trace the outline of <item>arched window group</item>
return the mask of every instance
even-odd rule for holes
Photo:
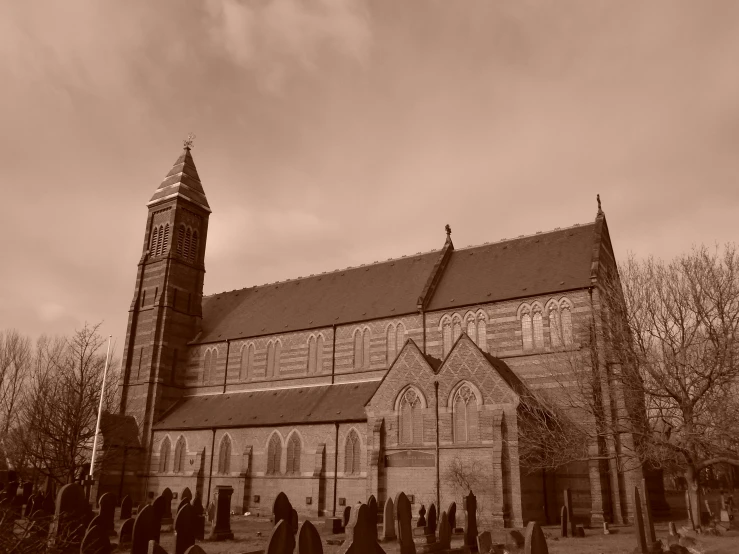
[[[173,471],[176,473],[180,473],[184,471],[184,462],[186,454],[186,445],[184,437],[180,435],[175,447],[173,465]],[[171,442],[168,435],[161,443],[159,457],[159,473],[165,473],[168,471],[171,457]]]
[[[267,348],[266,373],[267,379],[279,375],[282,346],[280,339],[275,341],[269,341]]]
[[[550,347],[555,348],[572,345],[573,341],[572,318],[572,304],[568,299],[563,298],[559,301],[551,300],[547,303],[546,316],[548,322]],[[521,324],[522,345],[524,350],[542,349],[545,345],[544,325],[545,311],[538,302],[530,304],[522,304],[519,309],[519,316]]]
[[[202,383],[205,384],[209,383],[215,376],[216,366],[218,355],[218,348],[210,348],[206,350],[204,358],[204,362],[202,378]]]
[[[448,315],[443,317],[440,324],[441,328],[443,357],[447,357],[454,344],[459,338],[464,330],[471,340],[476,343],[481,350],[487,351],[487,316],[483,310],[479,310],[476,313],[468,312],[463,319],[459,314]]]
[[[184,472],[186,452],[186,443],[184,437],[180,436],[177,442],[175,450],[174,463],[174,469],[173,469],[175,473],[180,473]]]
[[[308,341],[308,355],[307,368],[308,374],[313,374],[322,371],[323,363],[323,359],[324,339],[322,335],[315,336],[311,335]]]
[[[273,433],[268,444],[267,455],[267,468],[266,473],[269,475],[279,474],[280,472],[281,455],[282,445],[280,437],[278,433]]]
[[[371,334],[369,328],[357,329],[354,334],[354,369],[369,368],[370,366],[370,352]]]
[[[230,474],[231,456],[231,438],[226,433],[223,437],[220,443],[217,472],[222,475]]]
[[[177,244],[177,253],[186,260],[192,262],[196,262],[198,255],[198,232],[190,227],[183,224],[181,224],[178,229]]]
[[[386,362],[388,367],[390,366],[397,356],[405,343],[405,328],[403,323],[398,323],[397,326],[394,324],[390,324],[387,329],[386,336],[386,349],[387,353],[386,358]]]
[[[348,475],[360,474],[361,453],[360,455],[361,446],[357,432],[353,428],[347,436],[345,447],[345,455],[344,472]]]
[[[297,433],[293,433],[289,438],[287,447],[286,474],[296,475],[300,474],[301,443]]]
[[[240,379],[245,380],[250,379],[253,375],[255,351],[253,343],[251,343],[242,345],[240,364]]]
[[[424,405],[419,391],[412,387],[405,390],[400,400],[399,407],[399,443],[406,445],[419,444],[423,442],[423,417]]]
[[[454,394],[452,402],[453,432],[454,443],[464,443],[471,442],[477,439],[478,435],[478,405],[477,398],[471,386],[467,383],[463,383]]]
[[[170,228],[169,223],[163,225],[155,226],[154,227],[151,233],[150,248],[150,256],[159,256],[167,252],[169,245],[169,240]]]
[[[171,443],[169,437],[167,436],[162,443],[160,448],[159,469],[159,473],[165,473],[168,467],[171,449]]]

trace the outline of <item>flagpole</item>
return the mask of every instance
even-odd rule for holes
[[[94,466],[99,432],[100,432],[100,422],[102,413],[104,393],[108,367],[112,335],[109,336],[103,379],[101,389],[99,405],[92,453],[89,475],[91,478],[93,475]]]

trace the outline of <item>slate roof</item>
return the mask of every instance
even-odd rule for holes
[[[183,197],[201,206],[210,211],[209,205],[189,148],[184,148],[182,153],[151,198],[148,205],[152,204],[175,195]]]
[[[389,317],[416,312],[418,299],[441,256],[441,250],[428,253],[277,283],[217,294],[203,298],[202,332],[193,342],[201,343],[272,334]],[[564,229],[453,251],[427,309],[429,311],[589,287],[595,237],[595,222]]]
[[[375,381],[275,390],[243,392],[184,397],[159,420],[154,429],[166,430],[269,426],[297,424],[366,421],[365,405],[371,398],[381,382]]]

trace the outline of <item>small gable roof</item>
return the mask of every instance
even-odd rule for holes
[[[369,381],[358,383],[351,383],[273,390],[242,392],[185,397],[173,406],[155,425],[155,429],[167,430],[273,426],[316,423],[351,422],[367,421],[364,406],[376,391],[380,381]]]

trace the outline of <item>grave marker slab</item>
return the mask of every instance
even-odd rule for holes
[[[482,554],[487,554],[491,552],[493,546],[491,533],[489,531],[485,531],[477,535],[477,543],[478,551]]]
[[[115,520],[116,498],[112,493],[104,493],[98,501],[99,509],[99,516],[101,519],[101,524],[108,534],[110,536],[116,536],[115,527]]]
[[[376,498],[372,494],[368,500],[367,504],[370,516],[371,521],[371,525],[375,530],[375,534],[377,537],[378,513],[378,506]]]
[[[452,530],[447,512],[442,512],[440,520],[438,539],[440,544],[443,549],[449,549],[451,546],[451,536]]]
[[[415,544],[413,540],[412,527],[412,508],[410,502],[404,492],[398,493],[396,504],[397,536],[400,547],[400,554],[416,554]]]
[[[156,498],[152,504],[154,517],[153,532],[153,536],[149,539],[159,543],[160,539],[163,513],[165,513],[166,499],[160,495]]]
[[[123,497],[121,503],[120,516],[120,520],[126,520],[132,517],[132,500],[130,496],[127,495]]]
[[[290,525],[292,516],[292,510],[293,508],[287,496],[284,492],[280,492],[274,500],[272,511],[275,525],[281,520],[285,521],[288,529],[290,529]]]
[[[395,515],[394,504],[392,498],[388,498],[385,503],[383,514],[383,521],[382,540],[385,541],[393,540],[396,538],[395,527]]]
[[[425,518],[426,510],[425,506],[422,504],[420,507],[419,512],[419,516],[416,525],[418,527],[426,527],[427,523]]]
[[[297,546],[297,554],[323,554],[323,550],[321,538],[315,527],[310,521],[306,520],[301,525],[298,533]]]
[[[435,534],[437,527],[437,512],[436,507],[434,503],[432,503],[428,511],[427,523],[430,533]]]
[[[123,523],[119,531],[119,544],[121,547],[125,547],[129,546],[132,541],[134,523],[135,519],[133,518],[127,518]]]
[[[266,554],[292,554],[295,546],[295,539],[293,534],[289,528],[289,522],[284,519],[280,519],[273,528],[269,538],[267,547],[266,548]]]
[[[471,490],[466,498],[465,496],[465,545],[474,553],[477,549],[477,537],[478,533],[476,516],[477,506],[477,500],[473,492]]]
[[[535,522],[529,522],[526,528],[524,548],[524,554],[548,554],[548,548],[545,537],[539,525]]]
[[[107,530],[102,525],[96,525],[89,528],[86,533],[81,544],[80,550],[80,554],[108,554],[111,550],[111,545],[108,536]]]
[[[158,524],[158,520],[153,507],[149,505],[145,505],[137,515],[133,524],[131,546],[131,554],[147,554],[149,542],[155,535],[155,528]]]
[[[195,544],[196,526],[196,517],[194,509],[187,501],[182,508],[178,511],[174,522],[175,540],[175,554],[183,554],[191,546]]]
[[[449,507],[447,511],[447,515],[452,532],[456,529],[456,515],[457,507],[456,502],[452,502]]]
[[[231,499],[234,489],[230,486],[217,485],[215,495],[216,512],[215,517],[211,531],[209,535],[208,540],[218,541],[223,540],[233,539],[234,536],[230,526],[230,515]]]
[[[173,496],[172,490],[168,487],[162,491],[161,496],[164,501],[164,510],[162,516],[162,525],[171,525],[173,522],[172,506]]]
[[[560,520],[560,531],[561,537],[566,538],[568,535],[568,529],[569,519],[568,508],[566,504],[561,507]]]

